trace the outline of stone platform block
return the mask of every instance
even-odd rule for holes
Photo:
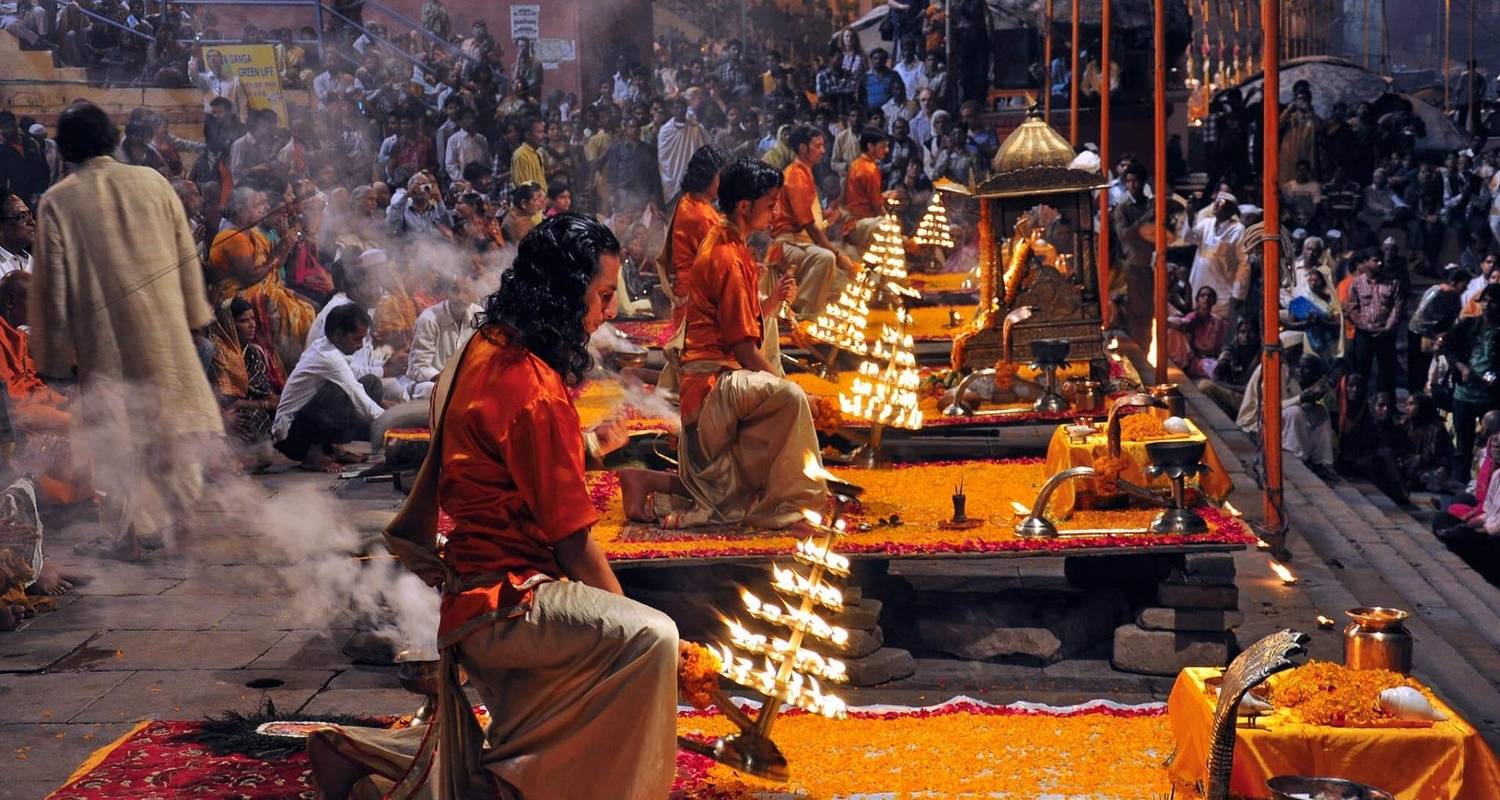
[[[1228,662],[1230,652],[1229,635],[1222,633],[1199,633],[1146,630],[1133,623],[1116,628],[1111,663],[1117,670],[1153,675],[1174,675],[1186,666],[1221,666]]]
[[[1238,605],[1238,588],[1232,585],[1223,586],[1213,585],[1187,585],[1168,583],[1158,584],[1157,599],[1159,605],[1174,608],[1219,609],[1236,609]]]
[[[1139,627],[1150,630],[1200,632],[1222,632],[1234,629],[1244,623],[1244,615],[1237,610],[1193,609],[1185,609],[1152,607],[1140,610],[1135,622]]]

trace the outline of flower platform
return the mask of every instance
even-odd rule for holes
[[[1123,705],[1101,700],[1064,708],[1022,703],[998,707],[961,696],[933,707],[875,706],[851,709],[848,720],[833,720],[794,711],[786,712],[775,737],[790,763],[791,778],[785,785],[742,776],[701,756],[678,751],[674,795],[685,800],[732,800],[794,795],[821,798],[860,796],[942,798],[975,797],[1029,799],[1044,796],[1095,798],[1099,800],[1153,800],[1170,792],[1169,776],[1163,764],[1173,747],[1164,704]],[[203,721],[147,721],[93,755],[48,800],[142,800],[237,797],[246,800],[311,800],[316,797],[305,752],[289,747],[283,756],[259,757],[216,749],[203,742]],[[733,729],[717,711],[679,710],[678,733],[706,739]]]

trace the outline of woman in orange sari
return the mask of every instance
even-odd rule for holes
[[[216,304],[239,294],[255,308],[258,326],[257,342],[276,355],[282,364],[295,364],[301,354],[307,333],[317,313],[313,305],[288,288],[281,273],[281,265],[303,238],[303,231],[291,224],[289,209],[295,201],[288,190],[281,207],[273,212],[265,193],[248,187],[237,187],[232,194],[227,214],[232,226],[215,236],[209,251],[208,272],[211,298]],[[275,243],[262,228],[264,224],[276,238]],[[273,381],[279,388],[282,377],[276,375]]]

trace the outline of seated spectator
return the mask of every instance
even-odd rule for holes
[[[1295,374],[1298,385],[1304,387],[1293,402],[1285,404],[1282,409],[1282,449],[1288,455],[1301,460],[1316,474],[1326,479],[1333,474],[1334,454],[1331,417],[1324,402],[1329,393],[1325,365],[1318,356],[1305,352],[1297,362]]]
[[[518,244],[535,225],[537,217],[545,206],[547,199],[539,184],[533,183],[525,183],[512,190],[510,200],[510,207],[501,225],[502,233],[505,241]]]
[[[1409,488],[1440,493],[1447,482],[1454,449],[1452,439],[1432,398],[1419,392],[1407,396],[1405,407],[1406,415],[1402,425],[1405,448],[1397,458]]]
[[[1484,442],[1475,454],[1472,479],[1464,489],[1455,495],[1444,511],[1436,516],[1432,524],[1434,533],[1441,538],[1463,537],[1465,527],[1477,517],[1482,515],[1496,466],[1500,458],[1500,411],[1491,411],[1486,414],[1482,422],[1479,441]]]
[[[270,380],[268,354],[255,342],[256,324],[254,308],[242,298],[236,297],[218,306],[210,337],[215,347],[212,377],[224,417],[226,430],[232,442],[247,453],[255,468],[269,464],[255,452],[269,443],[273,416],[280,400]]]
[[[18,0],[13,4],[0,5],[0,29],[13,35],[21,41],[24,49],[44,49],[46,45],[45,36],[48,28],[47,10],[31,0]]]
[[[1329,284],[1327,272],[1320,268],[1306,271],[1302,287],[1298,288],[1282,313],[1284,328],[1304,331],[1306,350],[1329,362],[1343,355],[1343,335],[1344,319],[1339,301]]]
[[[410,396],[414,400],[429,397],[434,387],[436,378],[449,361],[458,351],[462,343],[474,330],[474,318],[482,309],[474,303],[473,290],[468,280],[444,280],[440,285],[445,300],[424,310],[416,319],[408,361],[406,376],[411,381]]]
[[[570,211],[572,207],[573,198],[571,190],[567,183],[560,181],[553,181],[549,186],[547,192],[547,206],[543,217],[550,217]]]
[[[1251,318],[1242,318],[1237,322],[1235,336],[1220,352],[1208,377],[1199,381],[1198,387],[1227,410],[1232,411],[1238,409],[1243,401],[1244,391],[1247,381],[1260,363],[1259,331]]]
[[[1195,310],[1185,315],[1169,315],[1167,321],[1167,347],[1169,360],[1184,371],[1191,379],[1211,378],[1215,366],[1214,361],[1224,344],[1228,325],[1227,321],[1214,313],[1214,307],[1217,302],[1217,292],[1211,287],[1200,287],[1196,294]]]
[[[327,317],[325,335],[304,351],[288,379],[280,397],[272,427],[276,450],[298,463],[301,469],[318,472],[339,472],[345,464],[359,463],[363,458],[342,449],[339,445],[368,438],[371,422],[384,411],[378,399],[382,396],[380,379],[372,374],[356,378],[348,358],[363,346],[371,325],[369,314],[352,303],[337,307]]]
[[[1341,409],[1338,437],[1338,452],[1335,466],[1338,474],[1368,479],[1399,505],[1409,505],[1410,499],[1397,460],[1396,447],[1402,434],[1395,420],[1394,403],[1387,393],[1379,393],[1372,404],[1366,400],[1366,383],[1362,375],[1349,374],[1341,382]]]

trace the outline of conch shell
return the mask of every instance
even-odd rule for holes
[[[1447,715],[1433,707],[1424,695],[1408,685],[1384,690],[1378,696],[1382,708],[1397,718],[1403,720],[1428,721],[1444,721],[1448,719]]]
[[[1176,416],[1170,416],[1162,421],[1163,428],[1169,433],[1175,435],[1187,435],[1191,434],[1191,430],[1186,420]]]

